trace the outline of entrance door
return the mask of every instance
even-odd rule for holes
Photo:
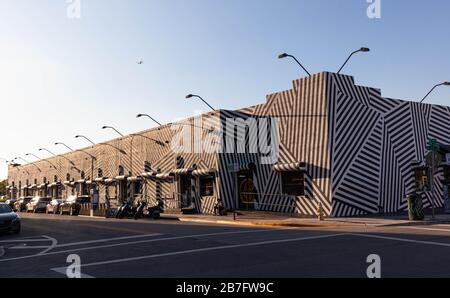
[[[256,189],[254,185],[253,176],[253,172],[249,170],[245,170],[238,173],[238,188],[239,204],[239,208],[245,210],[254,209],[256,200],[257,200]]]
[[[187,175],[181,175],[179,176],[180,190],[181,204],[181,208],[186,208],[190,207],[192,203],[191,192],[191,177]]]

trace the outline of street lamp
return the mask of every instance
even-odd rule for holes
[[[288,57],[291,58],[296,61],[296,63],[309,75],[307,76],[311,76],[311,75],[308,71],[299,61],[295,56],[285,53],[278,55],[279,60],[280,59],[283,59]]]
[[[192,94],[188,94],[186,97],[186,99],[189,99],[194,97],[198,98],[202,101],[210,108],[214,111],[216,111],[211,105],[204,100],[201,96]]]
[[[70,147],[65,144],[61,142],[56,142],[54,145],[56,146],[61,145],[65,146],[67,148],[71,151],[75,151],[74,150],[70,148]],[[71,166],[75,166],[74,162],[65,156],[64,155],[60,155],[60,156],[68,161],[73,165]]]
[[[74,150],[64,143],[60,142],[56,142],[54,145],[56,146],[61,145],[65,147],[70,151],[74,151]]]
[[[448,81],[446,82],[445,82],[435,85],[428,93],[420,102],[421,103],[423,103],[425,100],[437,87],[442,86],[450,86],[450,82]]]
[[[111,126],[103,126],[102,129],[111,129],[113,130],[117,133],[122,137],[124,137],[124,135],[118,131],[118,130]]]
[[[39,171],[39,172],[43,172],[42,171],[35,163],[31,162],[28,161],[21,157],[16,157],[12,160],[13,162],[18,159],[24,161],[26,163],[34,165]]]
[[[83,135],[76,135],[75,138],[82,138],[86,140],[92,144],[93,145],[95,145],[95,143],[85,136]]]
[[[38,159],[39,160],[41,160],[41,158],[36,155],[32,153],[27,153],[26,156],[32,156]],[[45,159],[42,161],[44,161],[48,163],[55,169],[57,169],[55,165],[49,161]],[[39,151],[41,151],[40,149]]]
[[[162,126],[162,124],[158,121],[154,119],[154,118],[147,114],[139,114],[135,117],[137,118],[146,117],[150,119],[154,122],[160,126]]]
[[[363,47],[351,53],[347,59],[341,67],[337,73],[339,74],[342,70],[353,55],[359,52],[370,52],[370,49],[365,47]]]

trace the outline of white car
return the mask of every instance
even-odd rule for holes
[[[51,200],[51,198],[42,197],[36,196],[38,197],[34,197],[26,206],[26,212],[30,212],[30,211],[34,213],[41,212],[45,212],[47,208],[47,206]]]

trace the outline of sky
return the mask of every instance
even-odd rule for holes
[[[381,18],[369,18],[367,14],[367,0],[94,0],[0,0],[0,106],[1,132],[0,157],[10,159],[30,152],[45,157],[38,149],[44,147],[62,154],[65,149],[54,147],[54,142],[64,142],[75,149],[89,145],[73,136],[81,133],[98,142],[116,137],[112,131],[101,130],[102,125],[112,125],[125,134],[143,130],[155,125],[147,119],[135,119],[137,113],[147,113],[165,124],[209,109],[199,101],[184,99],[187,93],[198,93],[216,108],[233,109],[264,103],[266,94],[292,88],[292,81],[306,75],[293,61],[277,59],[278,54],[285,52],[295,55],[311,73],[326,71],[336,72],[351,52],[363,46],[369,47],[372,52],[356,54],[342,72],[354,76],[357,84],[381,89],[383,96],[418,101],[436,84],[450,80],[450,40],[448,30],[450,26],[450,1],[381,0]],[[441,87],[427,99],[431,103],[450,105],[450,88]],[[0,160],[0,179],[8,177],[6,163]],[[77,18],[76,3],[70,1],[80,1],[80,14]],[[140,65],[135,62],[142,59],[144,63]]]

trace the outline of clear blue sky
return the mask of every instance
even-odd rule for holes
[[[186,94],[192,92],[200,94],[216,107],[230,109],[262,103],[266,94],[290,88],[291,81],[304,75],[292,61],[276,59],[278,54],[285,51],[295,55],[313,72],[336,71],[351,51],[362,46],[370,47],[372,52],[355,56],[344,72],[355,76],[357,84],[382,88],[383,96],[418,100],[436,83],[450,79],[450,1],[382,0],[382,18],[376,21],[366,16],[367,0],[200,0],[81,0],[81,19],[73,20],[66,18],[66,0],[0,0],[0,91],[2,130],[0,157],[12,158],[45,147],[60,153],[64,149],[52,146],[55,141],[62,141],[73,147],[83,147],[84,142],[73,139],[74,134],[85,134],[98,142],[114,137],[113,132],[100,130],[101,125],[113,125],[126,134],[153,126],[147,119],[134,119],[137,113],[146,112],[165,123],[206,109],[200,102],[183,100]],[[440,88],[429,98],[430,102],[448,105],[450,101],[450,89]],[[0,178],[6,178],[6,166],[0,160]],[[137,66],[136,61],[142,58],[145,64]]]

